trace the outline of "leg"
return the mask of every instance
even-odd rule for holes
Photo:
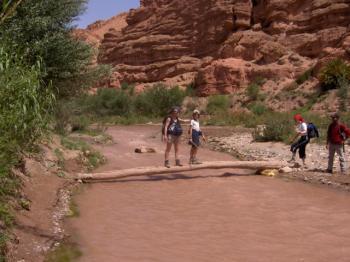
[[[198,150],[198,148],[197,147],[193,147],[193,159],[196,159],[197,154]]]
[[[303,137],[301,140],[300,144],[299,145],[299,156],[302,160],[304,165],[305,165],[306,155],[306,147],[309,141],[308,140],[306,137]]]
[[[194,146],[191,146],[190,155],[190,163],[191,165],[194,158]]]
[[[178,157],[179,151],[180,137],[177,137],[174,142],[175,158],[176,162],[176,166],[182,166]]]
[[[290,151],[292,152],[292,156],[291,160],[287,161],[290,162],[294,162],[295,160],[296,153],[297,149],[298,142],[296,142],[292,144],[291,147]]]
[[[334,159],[335,151],[335,145],[331,144],[329,144],[329,149],[328,147],[329,153],[328,162],[328,166],[327,170],[328,172],[332,172],[333,168]]]
[[[336,151],[339,157],[341,172],[341,173],[345,173],[346,171],[346,167],[345,156],[344,152],[345,153],[343,149],[343,145],[340,145],[340,146],[336,148]]]
[[[167,167],[170,167],[169,160],[169,156],[172,146],[172,142],[170,141],[168,141],[166,145],[165,154],[165,161],[164,165]]]

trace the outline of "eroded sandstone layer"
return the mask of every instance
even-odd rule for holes
[[[125,18],[127,24],[123,27],[114,28],[109,26],[101,40],[98,62],[113,64],[114,72],[109,85],[117,88],[122,82],[144,84],[162,81],[172,85],[195,83],[199,95],[203,96],[219,93],[232,93],[245,87],[257,77],[271,79],[293,80],[312,67],[317,67],[334,56],[350,59],[350,0],[238,0],[141,0],[141,7],[130,11]]]

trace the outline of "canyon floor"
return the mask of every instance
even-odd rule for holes
[[[347,223],[350,219],[349,196],[349,176],[327,175],[319,171],[325,165],[326,151],[322,145],[311,144],[309,148],[309,170],[293,168],[291,173],[279,175],[275,177],[256,176],[251,171],[231,169],[189,172],[179,174],[152,176],[121,180],[111,183],[99,183],[83,185],[75,200],[79,208],[80,216],[68,220],[66,224],[67,230],[78,245],[83,254],[79,261],[241,261],[347,261],[350,254],[350,229]],[[108,162],[96,171],[106,171],[141,166],[161,165],[163,161],[164,146],[160,141],[160,126],[149,126],[110,127],[106,132],[114,138],[114,144],[94,146],[106,156]],[[277,159],[284,161],[290,158],[289,147],[278,143],[252,143],[248,131],[229,128],[210,127],[205,130],[209,137],[209,143],[198,153],[202,161],[221,160],[231,160],[235,158]],[[135,154],[134,149],[140,146],[156,148],[156,154]],[[183,143],[181,150],[181,159],[185,164],[188,160],[189,146]]]

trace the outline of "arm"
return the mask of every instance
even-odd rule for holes
[[[164,128],[163,142],[167,142],[168,133],[167,133],[170,122],[171,121],[170,118],[167,118]]]
[[[190,124],[188,133],[189,135],[189,140],[192,141],[192,125],[191,126]]]
[[[204,131],[200,131],[202,132],[202,137],[205,142],[206,142],[206,138],[203,132]]]
[[[190,123],[191,121],[191,119],[184,119],[178,118],[179,121],[183,123]]]

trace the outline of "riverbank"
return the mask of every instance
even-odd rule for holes
[[[290,167],[289,172],[280,173],[278,177],[289,179],[294,179],[310,183],[324,185],[341,190],[350,191],[350,174],[345,176],[340,174],[340,167],[338,158],[335,156],[334,171],[335,171],[333,175],[323,172],[326,170],[328,161],[328,152],[324,144],[320,144],[313,141],[307,145],[307,165],[305,169],[302,165],[302,161],[297,157],[296,162],[291,164],[287,162],[291,157],[290,146],[282,143],[272,142],[255,142],[253,138],[252,133],[249,129],[243,129],[239,130],[231,129],[232,130],[223,134],[211,132],[208,141],[207,147],[213,150],[227,153],[232,155],[241,160],[251,161],[258,160],[266,161],[267,160],[284,162],[286,166]],[[349,163],[350,150],[350,146],[345,146],[347,162]]]
[[[74,207],[71,201],[71,197],[78,185],[72,178],[74,173],[88,171],[103,163],[103,156],[94,151],[90,145],[81,140],[77,139],[74,135],[64,136],[52,135],[51,139],[43,143],[38,147],[36,152],[29,155],[24,156],[21,167],[12,171],[20,182],[20,192],[17,199],[13,199],[13,209],[14,217],[13,227],[7,230],[8,238],[7,244],[6,261],[31,261],[35,262],[46,261],[50,262],[55,260],[47,259],[48,253],[66,240],[67,234],[64,228],[64,220],[68,217],[74,214]],[[105,142],[103,135],[95,136],[84,135],[92,141]]]

